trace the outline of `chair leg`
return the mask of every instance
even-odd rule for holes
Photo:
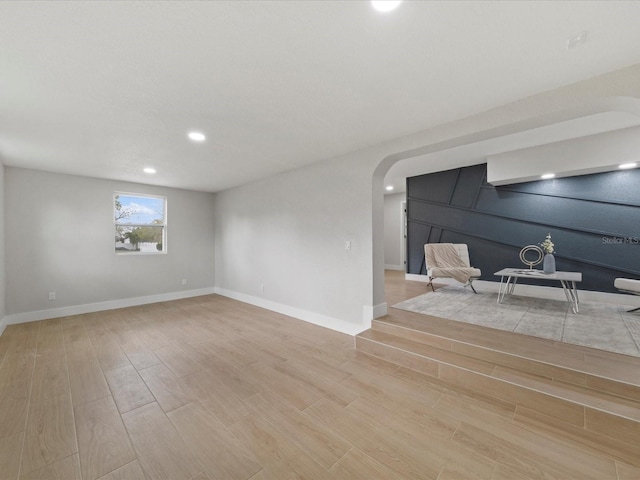
[[[474,281],[470,279],[468,284],[474,293],[476,294],[479,292],[477,292],[472,284],[472,281]]]
[[[433,281],[433,277],[429,277],[429,281],[428,286],[430,286],[432,290],[432,292],[435,292],[435,289],[432,282]]]
[[[638,308],[635,308],[626,312],[626,313],[630,313],[635,312],[639,310],[640,310],[640,307],[636,307]]]

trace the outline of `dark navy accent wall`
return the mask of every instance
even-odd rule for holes
[[[482,269],[482,280],[499,281],[492,273],[506,267],[524,267],[519,258],[519,252],[525,245],[540,244],[549,232],[555,245],[557,270],[583,272],[583,280],[579,289],[609,292],[617,292],[612,283],[616,277],[640,278],[640,169],[610,172],[494,187],[486,182],[486,164],[407,178],[407,273],[425,274],[424,243],[466,243],[469,248],[472,266]]]

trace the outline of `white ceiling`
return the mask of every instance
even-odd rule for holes
[[[640,62],[640,2],[589,1],[507,2],[405,1],[397,11],[384,15],[373,11],[367,1],[244,1],[186,2],[0,1],[0,159],[6,165],[214,192],[461,118],[534,94]],[[567,51],[567,37],[586,30],[586,44]],[[195,128],[208,136],[204,144],[189,143],[185,134]],[[159,172],[151,177],[141,172],[144,166],[154,166]]]

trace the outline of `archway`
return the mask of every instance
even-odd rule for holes
[[[373,319],[385,315],[388,309],[385,300],[384,266],[384,178],[393,165],[401,161],[423,156],[425,157],[463,146],[511,136],[546,127],[562,125],[565,129],[568,123],[573,122],[600,114],[616,112],[634,114],[640,120],[640,99],[631,97],[610,97],[593,99],[581,106],[547,113],[511,123],[507,123],[489,128],[473,131],[475,125],[483,125],[482,117],[490,112],[448,125],[453,133],[448,138],[436,140],[418,147],[391,154],[380,160],[372,176],[372,279]],[[427,132],[426,137],[438,138],[437,133],[432,130]],[[599,132],[592,131],[588,133],[578,134],[568,138],[574,138]],[[448,130],[446,125],[438,127],[439,132]],[[452,164],[445,168],[455,168],[462,165]],[[603,131],[607,131],[603,125]]]

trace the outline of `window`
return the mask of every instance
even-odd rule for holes
[[[114,199],[115,252],[120,254],[143,253],[166,253],[166,197],[140,195],[136,194],[116,193]]]

